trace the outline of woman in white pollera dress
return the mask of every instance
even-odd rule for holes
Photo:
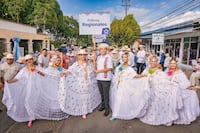
[[[111,88],[110,93],[110,106],[112,110],[112,117],[110,120],[112,121],[116,119],[131,120],[129,119],[139,118],[143,116],[146,112],[146,110],[148,106],[148,100],[150,95],[150,91],[148,87],[148,82],[147,78],[135,78],[133,77],[137,77],[137,73],[135,71],[132,67],[128,65],[128,54],[124,53],[126,54],[122,54],[122,64],[118,66],[115,70],[114,76],[112,80]]]
[[[33,126],[32,125],[32,121],[36,119],[33,111],[32,110],[35,106],[37,102],[37,98],[39,95],[41,87],[41,82],[44,75],[40,70],[39,72],[39,67],[36,66],[32,63],[34,63],[33,56],[31,55],[26,55],[25,57],[26,67],[20,70],[20,71],[16,76],[14,79],[10,80],[5,83],[4,93],[2,101],[7,108],[7,114],[14,120],[18,122],[24,122],[29,121],[27,125],[29,127]]]
[[[52,61],[52,65],[48,66],[43,72],[45,75],[43,79],[41,80],[42,86],[41,84],[42,88],[41,87],[40,92],[37,98],[37,102],[32,109],[34,113],[36,119],[56,120],[61,120],[68,117],[68,116],[69,115],[62,111],[59,105],[58,90],[59,85],[60,75],[63,70],[64,73],[65,69],[61,67],[61,58],[58,56],[54,55],[51,60]]]
[[[176,124],[189,124],[194,121],[196,120],[200,113],[199,100],[197,95],[196,88],[193,87],[183,71],[179,70],[177,66],[177,62],[175,59],[171,59],[169,63],[169,66],[167,71],[166,72],[170,81],[174,87],[177,87],[181,92],[181,99],[183,103],[183,107],[179,109],[178,110],[178,119],[173,122]]]
[[[97,83],[94,72],[94,67],[92,63],[87,61],[86,62],[87,52],[83,49],[81,49],[78,53],[78,61],[76,62],[71,66],[69,68],[66,73],[67,76],[61,78],[59,90],[59,96],[60,106],[63,111],[70,115],[75,116],[82,116],[83,119],[86,119],[86,115],[89,113],[93,112],[94,109],[100,104],[101,100],[100,94],[98,88]]]
[[[168,81],[167,76],[162,70],[158,68],[158,60],[156,56],[152,56],[150,60],[150,65],[151,67],[143,71],[142,75],[148,75],[149,80],[149,84],[151,91],[151,95],[149,103],[149,106],[145,115],[141,118],[139,119],[143,122],[147,124],[154,125],[164,125],[169,126],[173,124],[173,120],[174,121],[178,119],[178,113],[177,111],[179,107],[181,107],[182,104],[180,100],[178,101],[180,94],[179,88],[171,86],[171,83]]]

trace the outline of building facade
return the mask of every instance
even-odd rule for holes
[[[164,50],[165,53],[169,53],[171,55],[169,56],[174,56],[178,57],[183,64],[191,65],[193,59],[194,60],[195,60],[200,57],[200,27],[199,25],[200,19],[198,19],[194,21],[190,21],[176,25],[164,28],[149,32],[141,34],[142,43],[145,45],[146,45],[146,50],[152,50],[156,52],[154,53],[159,53],[160,50]],[[163,33],[164,35],[164,45],[152,45],[152,34],[154,34],[155,33]]]
[[[19,37],[21,41],[19,42],[19,46],[22,51],[21,52],[22,54],[26,54],[38,51],[43,48],[51,49],[50,48],[50,43],[49,38],[47,34],[38,34],[37,32],[37,28],[32,26],[17,23],[1,19],[0,20],[0,52],[12,52],[13,44],[12,38],[15,37]]]

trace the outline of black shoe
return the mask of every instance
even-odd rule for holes
[[[104,116],[108,116],[109,114],[109,110],[107,110],[104,112]]]
[[[97,110],[102,111],[106,108],[102,106]]]
[[[2,109],[0,109],[0,112],[2,112]]]

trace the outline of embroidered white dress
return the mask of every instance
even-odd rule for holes
[[[43,71],[45,75],[42,79],[42,87],[40,90],[40,92],[36,100],[38,100],[37,101],[36,105],[32,108],[36,119],[40,119],[55,120],[60,120],[68,117],[68,115],[62,111],[59,105],[58,91],[60,76],[60,72],[65,69],[61,68],[63,67],[55,68],[54,68],[50,66]]]
[[[148,80],[144,78],[137,79],[133,77],[137,74],[132,67],[128,66],[122,70],[122,68],[120,64],[115,70],[115,74],[112,80],[112,82],[110,92],[110,106],[112,110],[112,117],[115,118],[127,120],[138,118],[142,117],[146,112],[146,110],[148,106],[148,100],[150,96],[150,91],[148,85]]]
[[[179,72],[175,72],[172,76],[169,76],[169,80],[173,83],[173,85],[179,88],[181,92],[181,96],[183,103],[183,108],[179,109],[178,112],[179,116],[177,120],[173,122],[176,124],[189,124],[195,120],[196,120],[199,115],[200,112],[199,101],[196,91],[187,89],[186,88],[190,86],[190,82],[187,78],[185,74],[180,70],[177,71]]]
[[[76,62],[67,70],[71,73],[67,76],[62,78],[61,79],[59,87],[59,101],[61,109],[68,114],[76,116],[87,114],[93,112],[94,109],[100,104],[101,100],[101,99],[97,84],[93,70],[93,65],[90,63],[82,65],[79,66],[78,62]]]
[[[23,122],[28,121],[35,120],[35,116],[33,110],[32,112],[32,108],[36,105],[38,94],[39,96],[41,85],[42,85],[41,82],[43,77],[38,74],[37,73],[28,71],[26,67],[20,70],[20,71],[16,76],[15,78],[19,80],[18,81],[14,83],[5,83],[4,93],[2,101],[7,108],[7,114],[14,120],[18,122]]]
[[[148,78],[151,91],[151,96],[149,106],[145,115],[141,118],[139,119],[143,122],[147,124],[154,125],[165,125],[170,126],[173,122],[174,120],[178,119],[178,115],[177,108],[182,105],[178,105],[180,104],[182,104],[177,102],[177,98],[180,92],[176,87],[172,88],[169,81],[167,79],[167,75],[163,72],[161,70],[157,70],[152,74],[147,74],[149,73],[149,69],[147,69],[142,73],[150,75],[148,77]]]

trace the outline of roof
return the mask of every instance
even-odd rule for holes
[[[170,35],[179,33],[188,32],[192,32],[193,30],[194,22],[196,22],[200,20],[200,19],[196,19],[198,20],[194,20],[188,21],[174,25],[166,27],[151,31],[147,32],[141,33],[140,37],[143,38],[152,38],[152,34],[157,33],[164,33],[166,35]]]

